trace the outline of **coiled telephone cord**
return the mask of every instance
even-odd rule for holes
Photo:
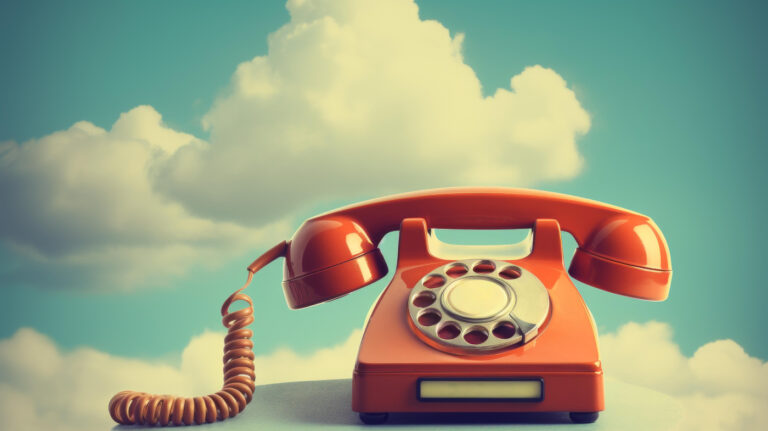
[[[228,331],[225,340],[223,359],[224,384],[221,390],[213,394],[195,397],[179,397],[168,395],[158,395],[132,391],[123,391],[113,396],[108,407],[110,415],[117,423],[124,424],[161,425],[186,425],[208,423],[233,417],[243,411],[252,398],[255,387],[254,358],[252,337],[253,331],[244,328],[254,321],[252,300],[247,294],[241,293],[250,283],[255,272],[285,254],[287,243],[283,241],[269,250],[253,262],[248,268],[248,275],[246,283],[226,299],[221,308],[222,322]],[[249,305],[245,308],[230,313],[229,308],[237,301],[244,301]]]

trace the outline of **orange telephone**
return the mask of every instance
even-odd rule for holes
[[[190,399],[125,391],[114,396],[108,407],[117,423],[186,424],[218,421],[239,413],[250,400],[254,387],[251,331],[244,328],[254,320],[249,297],[241,293],[258,269],[280,257],[285,257],[283,288],[288,305],[295,310],[334,299],[381,279],[388,271],[378,245],[385,233],[400,229],[397,271],[369,315],[353,375],[352,408],[365,423],[382,423],[390,412],[569,412],[573,422],[594,422],[603,407],[603,383],[594,320],[563,267],[561,229],[571,233],[578,244],[568,272],[582,282],[617,294],[649,300],[667,299],[672,273],[668,246],[658,227],[647,216],[602,203],[556,193],[502,188],[449,188],[402,194],[345,207],[306,220],[290,241],[278,244],[248,266],[248,283],[228,298],[221,310],[229,332],[225,340],[224,387],[218,393]],[[531,229],[530,241],[516,256],[503,257],[471,254],[435,255],[441,244],[429,229]],[[230,313],[229,306],[240,299],[250,306]]]

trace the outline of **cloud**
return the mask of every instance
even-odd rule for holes
[[[500,88],[486,98],[474,70],[463,61],[462,50],[463,34],[452,35],[440,22],[419,19],[418,8],[412,0],[378,1],[289,0],[290,21],[268,37],[268,53],[238,65],[230,86],[204,117],[204,124],[211,134],[210,143],[183,147],[154,171],[159,189],[197,214],[254,225],[282,216],[315,201],[337,197],[376,196],[387,193],[431,187],[480,184],[485,185],[524,186],[544,180],[569,179],[578,173],[583,163],[575,140],[590,129],[590,118],[562,77],[550,68],[530,66],[511,79],[509,88]],[[246,199],[231,199],[231,195],[250,197]]]
[[[160,114],[149,106],[140,106],[121,115],[109,131],[84,121],[76,123],[69,129],[21,144],[6,142],[0,145],[0,191],[5,205],[0,214],[0,237],[17,252],[33,261],[77,269],[81,280],[89,279],[123,287],[142,283],[145,279],[177,274],[199,261],[216,262],[254,246],[267,236],[262,231],[226,222],[217,222],[191,214],[179,204],[156,192],[148,173],[153,164],[169,157],[181,147],[201,145],[201,141],[191,135],[173,130],[163,124]]]
[[[629,323],[620,328],[615,334],[605,334],[600,337],[600,345],[605,374],[625,382],[647,387],[673,396],[683,407],[684,414],[679,430],[741,430],[764,429],[768,426],[768,363],[748,355],[739,344],[730,339],[713,341],[702,346],[689,358],[684,356],[677,345],[672,341],[672,329],[667,323],[649,322],[645,324]]]
[[[630,383],[642,383],[668,393],[679,394],[698,392],[711,395],[732,392],[768,397],[768,363],[748,355],[739,344],[729,339],[713,341],[702,346],[689,358],[684,356],[672,339],[672,329],[668,324],[657,322],[649,322],[645,324],[629,323],[623,326],[614,334],[607,334],[600,337],[601,353],[606,371],[615,377]]]
[[[262,385],[286,382],[351,378],[363,330],[354,330],[344,342],[338,345],[318,350],[309,355],[299,355],[289,348],[280,348],[267,355],[256,356],[254,360],[257,384]],[[182,374],[199,377],[205,384],[198,384],[198,389],[187,394],[198,394],[212,388],[217,389],[221,383],[221,355],[224,345],[223,341],[225,332],[207,332],[199,336],[193,338],[182,354],[181,369]]]
[[[21,328],[12,337],[0,341],[0,429],[15,430],[79,430],[102,429],[113,426],[107,411],[107,404],[112,395],[124,389],[189,396],[212,393],[220,390],[222,379],[221,363],[224,333],[206,332],[192,339],[182,353],[179,365],[114,356],[89,348],[79,348],[69,352],[61,351],[51,339],[30,328]],[[303,357],[287,349],[281,349],[267,355],[257,356],[255,362],[258,384],[304,380],[350,378],[362,332],[357,330],[342,344]]]
[[[651,322],[645,324],[629,323],[616,332],[603,335],[600,340],[606,378],[606,410],[596,425],[598,429],[663,429],[712,431],[765,429],[768,424],[768,395],[765,382],[767,363],[748,355],[732,340],[719,340],[704,345],[690,358],[683,356],[671,339],[669,325]],[[223,345],[223,333],[207,332],[193,338],[182,353],[178,364],[113,356],[90,348],[80,348],[67,352],[58,348],[51,339],[29,328],[22,328],[11,337],[0,341],[0,428],[24,431],[33,429],[74,430],[104,429],[112,424],[105,407],[112,394],[124,389],[192,396],[217,391],[221,383],[221,353]],[[303,356],[285,348],[255,357],[257,383],[261,385],[282,382],[350,378],[362,332],[356,329],[343,343]],[[683,377],[669,381],[670,369],[657,366],[669,361]]]
[[[473,184],[520,186],[540,181],[572,178],[583,164],[575,139],[589,130],[590,118],[564,80],[555,71],[541,66],[530,66],[511,79],[509,86],[484,97],[479,79],[462,57],[463,34],[453,35],[437,21],[420,19],[413,0],[377,1],[289,0],[290,21],[268,37],[268,53],[238,65],[229,88],[204,117],[204,125],[210,132],[210,142],[163,125],[161,115],[150,106],[140,106],[122,114],[109,131],[83,120],[64,130],[20,144],[13,142],[0,143],[0,195],[5,206],[0,214],[0,241],[16,261],[3,275],[9,285],[29,283],[46,286],[128,287],[166,282],[196,264],[211,265],[286,237],[290,218],[300,210],[333,199],[354,199],[421,188]]]

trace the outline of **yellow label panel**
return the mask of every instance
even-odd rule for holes
[[[420,399],[427,399],[542,399],[542,384],[540,380],[420,380]]]

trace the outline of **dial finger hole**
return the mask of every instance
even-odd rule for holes
[[[412,302],[415,307],[423,308],[431,305],[435,302],[436,298],[434,293],[429,291],[423,291],[413,298]]]
[[[520,277],[521,275],[521,269],[515,266],[507,266],[500,271],[499,276],[505,279],[516,279]]]
[[[461,263],[457,263],[452,265],[446,270],[446,274],[451,277],[454,278],[460,277],[464,275],[468,272],[468,267]]]
[[[486,329],[482,327],[473,327],[468,330],[464,335],[464,340],[468,343],[474,345],[478,345],[484,343],[488,338],[488,333]]]
[[[448,340],[455,339],[461,332],[459,327],[456,323],[452,322],[446,322],[440,326],[437,333],[438,337],[442,339]]]
[[[417,319],[420,324],[424,326],[432,326],[438,323],[441,319],[441,313],[434,309],[424,310],[420,312]]]
[[[494,336],[500,339],[508,339],[514,336],[516,332],[515,326],[510,322],[501,322],[495,327],[492,332]]]
[[[474,265],[473,270],[474,272],[484,274],[493,272],[495,269],[495,264],[491,261],[487,260],[483,260]]]
[[[432,289],[442,287],[445,283],[445,278],[439,275],[431,274],[424,279],[422,283],[425,287]]]

